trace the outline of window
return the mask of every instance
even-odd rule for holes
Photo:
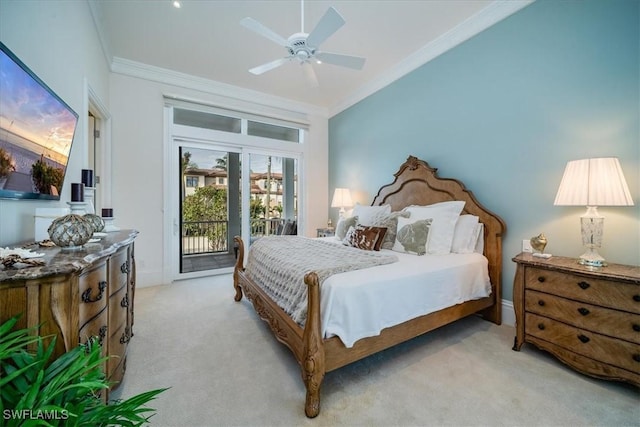
[[[248,126],[247,131],[248,135],[257,136],[274,139],[299,143],[299,138],[300,130],[276,125],[252,121],[248,121]]]
[[[233,117],[229,117],[206,112],[175,108],[174,111],[174,123],[176,124],[189,126],[207,129],[216,130],[234,133],[240,133],[241,129],[241,119]]]
[[[187,176],[186,179],[186,187],[197,187],[198,185],[198,181],[199,181],[197,176]]]

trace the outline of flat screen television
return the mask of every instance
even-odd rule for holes
[[[38,199],[59,200],[63,184],[78,118],[78,114],[71,108],[7,48],[4,44],[0,42],[0,198],[19,199]]]

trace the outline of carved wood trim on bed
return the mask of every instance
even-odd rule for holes
[[[436,168],[432,168],[425,162],[411,155],[395,175],[394,182],[381,188],[371,205],[390,204],[394,212],[410,205],[426,205],[443,201],[462,200],[466,202],[464,212],[478,216],[484,225],[485,255],[489,261],[489,272],[493,291],[491,296],[467,302],[407,321],[399,325],[385,329],[377,336],[361,339],[348,349],[338,337],[324,339],[321,334],[320,287],[318,276],[312,272],[306,275],[304,280],[308,288],[308,306],[306,323],[304,329],[295,323],[263,290],[247,277],[244,270],[245,249],[241,237],[234,237],[239,249],[234,274],[235,301],[241,301],[243,292],[252,303],[257,313],[269,326],[278,340],[290,348],[301,367],[302,378],[306,388],[305,414],[309,417],[317,416],[320,409],[320,389],[325,373],[338,368],[472,314],[479,313],[486,319],[498,324],[501,322],[501,286],[500,277],[502,257],[501,238],[506,228],[502,220],[479,204],[471,192],[458,180],[437,178]]]

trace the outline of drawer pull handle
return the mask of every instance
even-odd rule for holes
[[[589,314],[590,312],[589,310],[583,307],[582,307],[578,309],[578,311],[581,315],[585,316]]]
[[[125,294],[125,295],[121,301],[120,306],[121,304],[121,307],[125,308],[129,306],[128,294]]]
[[[540,323],[537,325],[538,329],[543,330],[545,329],[545,325],[542,323]]]
[[[88,303],[96,302],[102,299],[105,290],[107,286],[107,282],[105,281],[100,281],[98,284],[98,293],[95,298],[92,299],[91,296],[92,288],[90,287],[82,293],[81,298],[83,302]]]
[[[640,354],[634,354],[632,357],[634,361],[639,362],[640,362]]]
[[[130,341],[131,337],[130,331],[129,327],[125,327],[125,330],[122,335],[119,341],[120,341],[121,344],[126,344]]]
[[[589,288],[590,286],[590,284],[584,281],[582,281],[578,283],[578,285],[581,289],[585,290]]]
[[[129,265],[128,261],[125,261],[120,267],[120,269],[123,274],[127,274],[130,272]]]
[[[541,276],[539,276],[537,280],[539,280],[537,281],[541,283],[545,282],[546,278],[545,280],[545,277]]]
[[[538,303],[539,306],[545,306],[545,302],[543,300],[539,300]]]
[[[103,325],[99,330],[99,342],[100,346],[102,346],[106,337],[108,328],[105,324],[104,326]]]
[[[637,332],[640,332],[640,324],[633,324],[632,327],[633,330]]]
[[[588,343],[590,340],[590,338],[584,335],[580,334],[579,336],[578,334],[578,339],[583,343]]]
[[[633,298],[634,301],[636,302],[640,302],[640,295],[634,295]]]

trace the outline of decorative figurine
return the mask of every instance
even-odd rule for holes
[[[551,254],[544,253],[544,250],[548,242],[546,236],[542,233],[538,234],[540,235],[531,238],[530,241],[531,246],[534,250],[532,254],[534,256],[544,258],[550,258]]]

